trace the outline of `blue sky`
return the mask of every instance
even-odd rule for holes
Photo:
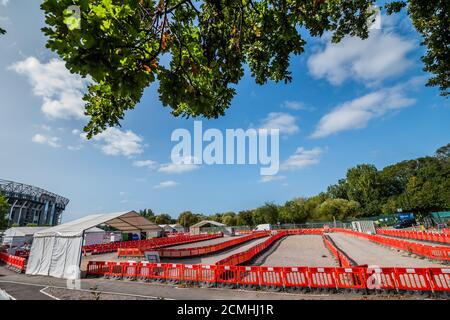
[[[450,140],[450,107],[448,101],[439,96],[437,89],[423,86],[427,76],[422,70],[420,39],[406,17],[382,17],[382,30],[373,30],[368,40],[346,38],[340,45],[330,45],[328,34],[321,39],[308,39],[305,55],[292,57],[290,69],[294,79],[289,85],[270,83],[264,86],[257,86],[248,73],[237,86],[237,94],[225,117],[215,120],[203,120],[203,128],[226,128],[275,127],[280,128],[280,161],[291,165],[270,181],[261,182],[258,165],[193,166],[181,169],[168,165],[173,142],[169,139],[173,130],[179,128],[193,129],[193,120],[172,117],[169,109],[162,107],[157,95],[157,83],[147,89],[140,104],[126,115],[122,128],[109,130],[92,141],[86,141],[79,135],[85,123],[80,99],[86,83],[77,77],[69,74],[57,56],[45,48],[45,38],[39,29],[44,25],[38,1],[20,0],[0,1],[0,25],[9,32],[0,38],[0,177],[42,187],[71,199],[62,221],[68,221],[92,213],[151,208],[158,213],[168,213],[174,216],[185,210],[208,214],[254,208],[268,201],[282,203],[294,197],[314,195],[344,176],[347,169],[359,163],[372,163],[381,168],[394,162],[431,154]]]

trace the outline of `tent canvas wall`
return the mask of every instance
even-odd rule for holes
[[[85,231],[98,225],[105,224],[118,230],[125,232],[131,232],[156,229],[160,229],[158,226],[152,223],[134,211],[116,213],[92,215],[35,233],[29,259],[27,265],[26,274],[35,275],[46,275],[58,278],[76,279],[80,277],[79,268],[81,260],[81,250]]]
[[[20,247],[26,244],[31,244],[35,233],[50,228],[48,227],[13,227],[8,229],[4,232],[3,241],[2,241],[4,245],[8,245],[11,247]]]

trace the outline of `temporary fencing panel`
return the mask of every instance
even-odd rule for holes
[[[241,285],[245,287],[254,287],[259,286],[260,282],[260,267],[254,266],[239,266],[237,269],[237,282]]]
[[[283,268],[281,267],[271,267],[261,266],[260,269],[260,281],[261,285],[270,288],[278,287],[282,287],[283,285]]]
[[[322,267],[324,268],[316,267],[309,267],[308,270],[308,276],[311,289],[312,288],[336,288],[336,282],[334,276],[334,268],[332,267]]]
[[[221,284],[225,284],[232,285],[237,283],[237,267],[235,266],[221,265],[217,265],[216,270],[216,281]]]
[[[218,268],[214,265],[200,265],[198,269],[198,282],[203,283],[215,283],[216,281],[216,268]]]
[[[299,288],[309,287],[308,268],[309,267],[283,267],[283,271],[284,285],[287,287],[301,287]]]
[[[431,291],[431,285],[429,281],[428,274],[428,269],[424,268],[395,268],[395,272],[397,284],[397,288],[400,290],[408,290],[414,291],[418,290],[423,291]]]
[[[337,283],[337,287],[343,289],[366,289],[365,268],[359,267],[345,268],[341,267],[337,267],[335,270],[335,278]]]
[[[366,285],[368,289],[375,290],[397,290],[395,271],[395,268],[388,268],[384,267],[380,268],[370,268],[370,267],[366,269]]]
[[[182,279],[183,281],[192,282],[197,282],[198,280],[198,269],[199,269],[197,265],[184,265],[182,269]]]
[[[440,268],[429,268],[430,281],[432,286],[433,291],[446,291],[450,292],[450,269]]]

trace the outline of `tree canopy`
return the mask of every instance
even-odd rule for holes
[[[368,38],[368,21],[374,20],[375,9],[373,0],[227,0],[211,1],[177,0],[46,0],[40,5],[45,14],[46,27],[42,30],[48,37],[47,47],[56,52],[66,63],[67,68],[73,73],[93,79],[84,98],[86,105],[86,115],[91,119],[85,128],[89,138],[110,126],[119,126],[127,110],[133,109],[140,100],[145,88],[159,81],[159,97],[163,105],[170,107],[174,116],[216,118],[224,114],[236,92],[236,85],[244,75],[244,66],[248,67],[257,84],[262,85],[269,81],[289,83],[292,79],[289,69],[291,56],[304,53],[307,36],[320,37],[326,32],[332,33],[332,42],[338,42],[346,35]],[[448,95],[449,47],[447,1],[432,1],[411,0],[391,2],[387,6],[389,13],[399,12],[405,5],[415,27],[422,34],[427,51],[423,59],[426,70],[434,75],[427,84],[440,87],[442,95]],[[75,5],[80,8],[80,17],[74,16],[69,7]]]
[[[8,224],[7,216],[9,208],[9,205],[5,197],[0,194],[0,230],[3,230],[7,228]]]

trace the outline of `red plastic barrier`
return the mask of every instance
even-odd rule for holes
[[[119,262],[108,262],[106,263],[108,268],[106,273],[105,274],[106,277],[109,278],[113,278],[120,279],[123,277],[124,265]]]
[[[237,267],[235,266],[221,265],[217,265],[216,268],[216,282],[220,284],[231,285],[236,284],[237,282]]]
[[[260,284],[263,286],[271,288],[276,287],[282,287],[283,285],[283,268],[281,267],[273,267],[261,266],[260,269]]]
[[[183,281],[209,286],[216,284],[223,286],[234,287],[238,285],[245,287],[276,289],[301,289],[308,288],[319,289],[378,290],[428,292],[450,292],[450,269],[438,268],[393,268],[353,267],[349,268],[333,267],[284,267],[209,265],[196,265],[168,264],[128,261],[130,262],[105,262],[93,261],[88,264],[87,275],[101,275],[117,279],[124,278],[146,280],[164,280],[175,283]]]
[[[216,244],[198,247],[177,249],[170,249],[172,248],[158,250],[161,257],[187,257],[207,254],[208,253],[216,252],[254,239],[263,237],[267,236],[270,232],[264,232],[260,233],[254,233],[250,235],[237,238],[226,241]]]
[[[450,261],[450,247],[446,246],[428,245],[416,243],[409,241],[391,238],[383,236],[378,235],[374,235],[362,233],[351,230],[345,229],[335,228],[334,231],[342,232],[358,237],[364,238],[376,243],[396,248],[412,253],[426,257],[432,259],[439,260]]]
[[[384,267],[380,268],[374,268],[370,267],[366,269],[366,287],[371,290],[393,290],[397,291],[397,286],[396,279],[395,268],[388,268]]]
[[[308,270],[308,274],[309,284],[311,288],[336,288],[336,282],[334,276],[334,268],[332,267],[309,267]]]
[[[133,248],[137,248],[141,251],[168,246],[204,240],[211,239],[223,236],[222,232],[217,234],[211,234],[189,235],[178,235],[170,237],[128,241],[108,243],[109,244],[99,244],[95,245],[83,246],[82,251],[85,256],[88,253],[95,254],[99,254],[118,251],[118,249]]]
[[[442,268],[429,268],[428,270],[430,277],[430,281],[433,291],[446,291],[450,292],[450,269]]]
[[[260,284],[260,267],[256,266],[238,266],[237,271],[237,282],[241,285],[245,287],[250,287],[259,286]]]
[[[284,285],[287,287],[298,287],[302,288],[305,287],[309,287],[308,268],[309,267],[283,267],[283,271]]]
[[[431,291],[431,284],[429,280],[428,269],[426,268],[395,268],[395,274],[397,285],[397,289],[401,290],[414,291]]]
[[[347,289],[366,289],[366,277],[365,268],[361,267],[355,267],[349,268],[339,267],[335,269],[335,277],[338,288]]]
[[[203,283],[215,283],[216,281],[216,272],[217,266],[215,265],[201,265],[198,267],[197,274],[197,278],[198,282]]]
[[[26,261],[26,259],[22,257],[10,255],[6,253],[2,252],[0,252],[0,261],[4,262],[7,266],[7,268],[8,268],[16,272],[21,273],[25,271]]]
[[[423,232],[407,230],[380,229],[377,229],[377,234],[390,236],[400,238],[412,239],[416,240],[425,241],[429,241],[446,244],[450,244],[450,235],[445,232],[440,233],[438,232]]]

